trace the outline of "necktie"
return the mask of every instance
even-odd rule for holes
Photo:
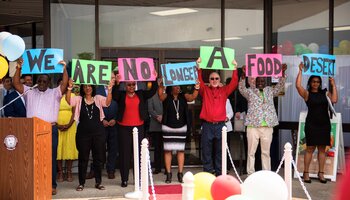
[[[10,93],[8,89],[6,92],[6,95],[4,96],[6,96]]]

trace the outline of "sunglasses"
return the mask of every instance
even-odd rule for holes
[[[133,83],[128,84],[126,85],[130,87],[131,86],[135,86],[137,84]]]
[[[210,80],[219,80],[219,77],[214,77],[216,78],[212,77],[211,76]]]

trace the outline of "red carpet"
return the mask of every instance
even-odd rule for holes
[[[178,185],[155,185],[154,187],[156,195],[157,200],[180,200],[181,198],[182,192],[182,188],[180,184],[176,184]],[[151,187],[149,187],[150,200],[152,200],[153,199]]]
[[[156,195],[157,194],[182,194],[182,188],[180,184],[175,184],[177,185],[155,185],[154,187]],[[149,188],[149,194],[152,194],[151,185]]]

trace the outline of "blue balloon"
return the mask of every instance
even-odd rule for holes
[[[2,49],[4,54],[8,59],[10,61],[14,61],[20,57],[24,53],[25,49],[25,44],[22,38],[17,35],[10,35],[3,41],[3,45]]]
[[[319,49],[319,53],[322,54],[328,54],[329,52],[329,50],[328,45],[321,45]]]

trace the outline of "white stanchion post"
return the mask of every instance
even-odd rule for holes
[[[286,143],[284,147],[284,155],[285,159],[284,164],[284,176],[288,191],[288,200],[292,200],[292,158],[293,160],[292,153],[292,147],[290,143]]]
[[[142,141],[141,148],[141,184],[142,200],[148,200],[150,195],[149,196],[148,183],[148,156],[149,158],[148,152],[149,154],[148,147],[148,141],[147,139],[143,139]]]
[[[127,193],[125,194],[125,198],[134,199],[141,199],[142,194],[140,190],[139,177],[139,159],[138,134],[138,130],[135,126],[133,129],[133,143],[134,161],[134,174],[135,190],[132,192]]]
[[[227,173],[227,154],[226,150],[227,142],[227,128],[225,125],[222,129],[222,175],[226,175]]]
[[[182,200],[194,200],[194,186],[195,188],[194,181],[194,175],[190,172],[186,172],[183,178],[184,183],[182,185]]]

